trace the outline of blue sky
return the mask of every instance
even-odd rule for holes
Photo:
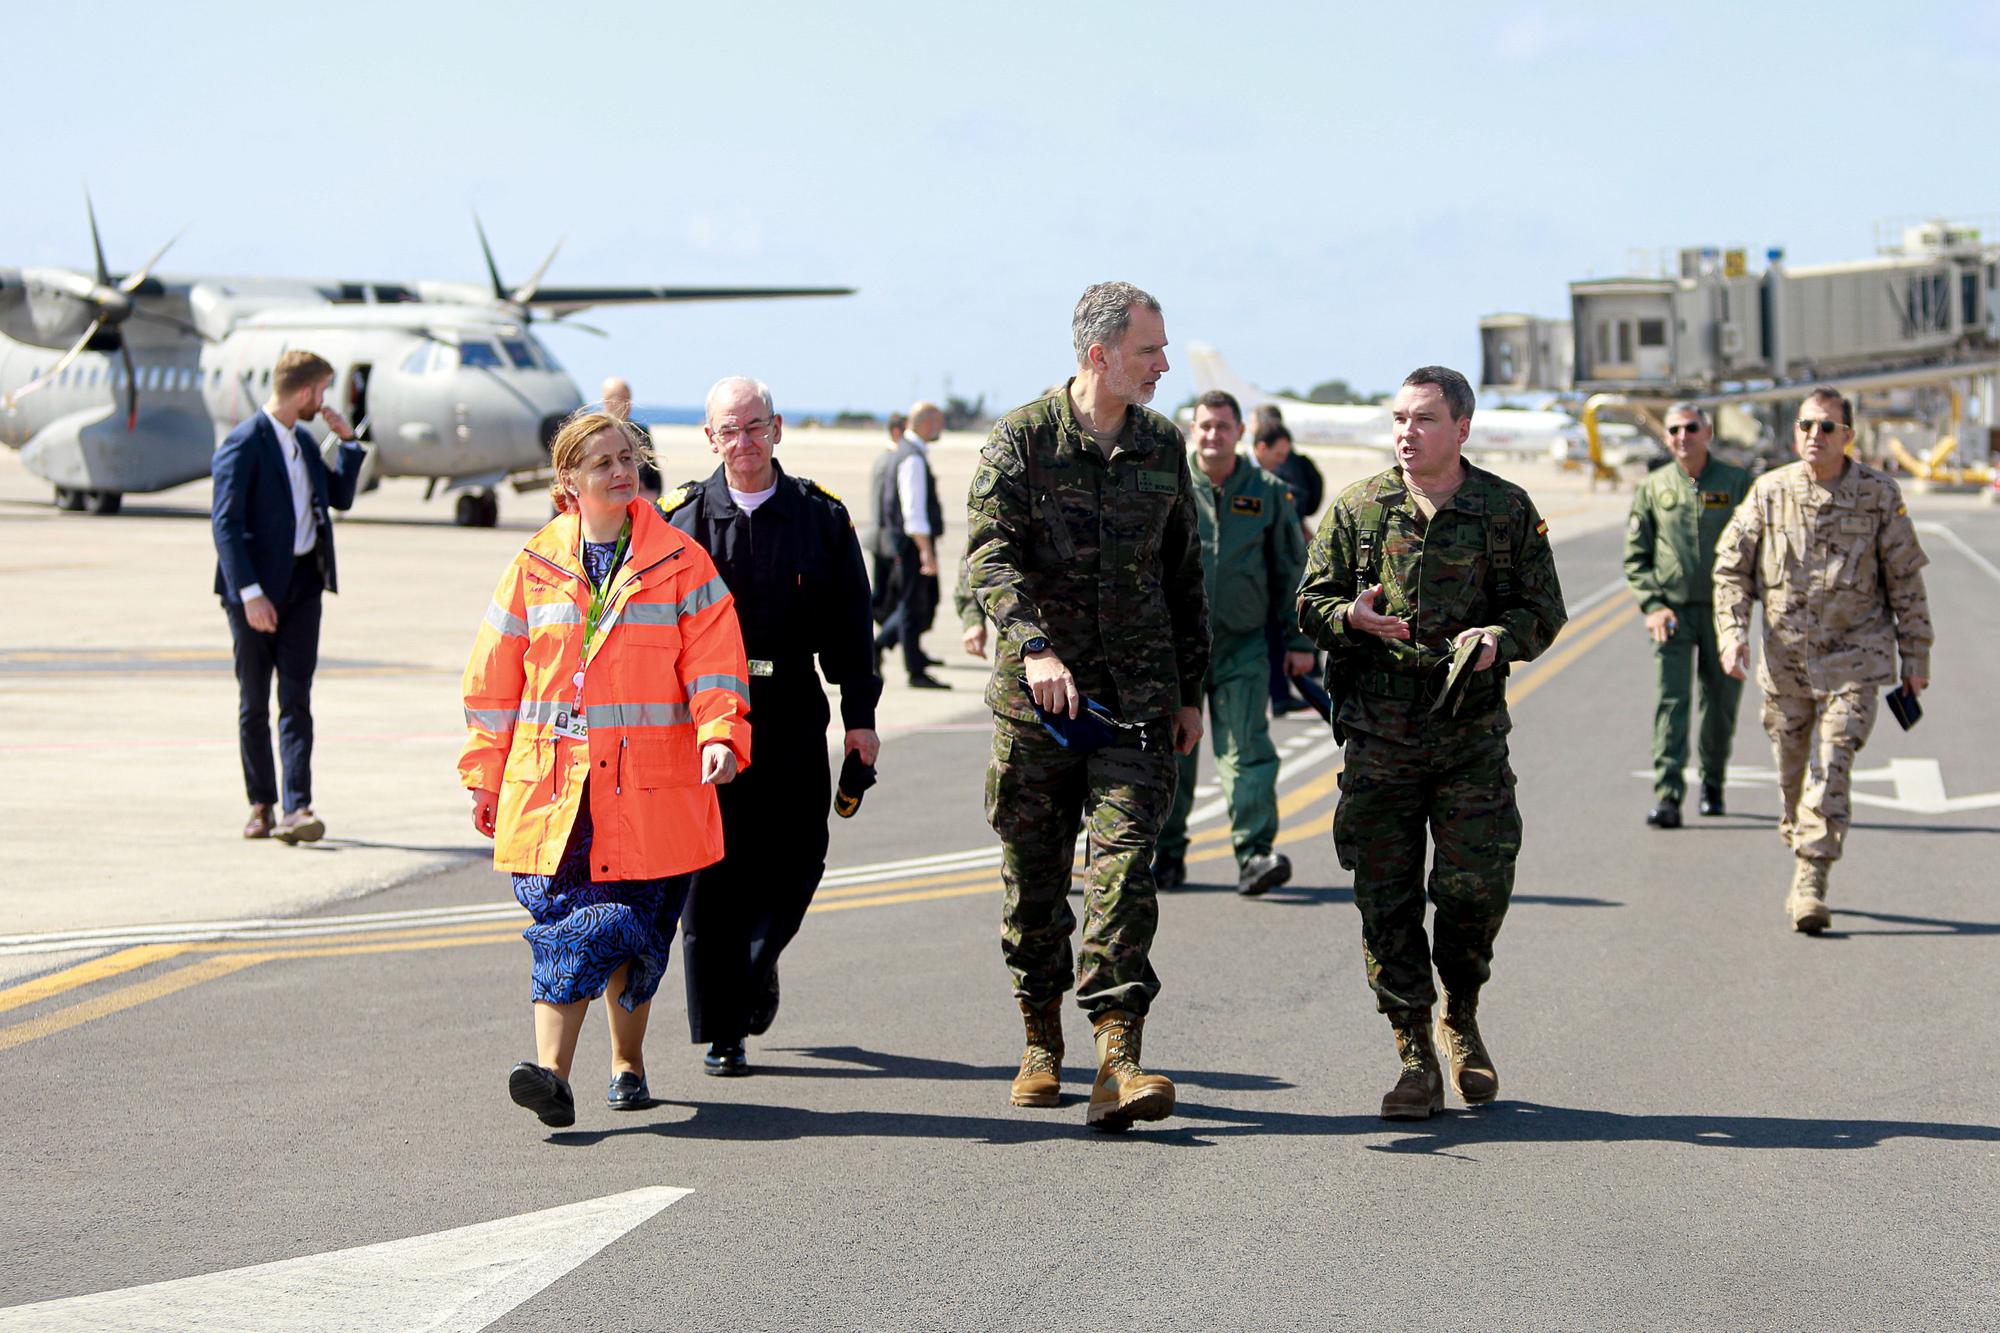
[[[483,272],[467,212],[481,212],[507,275],[523,280],[558,236],[569,236],[550,282],[843,283],[862,290],[846,300],[594,312],[609,341],[566,330],[547,337],[589,394],[604,373],[626,373],[643,402],[693,403],[720,374],[751,373],[771,381],[782,407],[884,409],[945,388],[1010,406],[1067,372],[1069,308],[1087,282],[1125,277],[1163,300],[1171,340],[1215,343],[1244,377],[1272,388],[1338,377],[1381,388],[1424,361],[1475,369],[1477,317],[1499,309],[1565,314],[1569,279],[1623,272],[1681,244],[1783,246],[1794,264],[1865,257],[1878,217],[2000,215],[2000,4],[1825,4],[1809,11],[1729,5],[872,4],[843,5],[374,4],[9,7],[7,205],[0,212],[0,265],[89,262],[79,183],[89,179],[114,268],[130,268],[185,224],[166,271],[478,279]],[[1178,403],[1192,383],[1176,368],[1160,397]]]

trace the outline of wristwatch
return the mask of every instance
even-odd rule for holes
[[[1048,650],[1050,646],[1048,640],[1044,637],[1038,635],[1023,641],[1022,650],[1023,656]]]

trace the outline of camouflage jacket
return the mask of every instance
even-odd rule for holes
[[[1165,416],[1134,406],[1108,461],[1098,454],[1075,420],[1066,386],[999,419],[984,447],[968,501],[968,585],[977,607],[995,627],[995,666],[985,699],[996,712],[1026,722],[1034,719],[1023,685],[1022,644],[1043,637],[1073,675],[1081,691],[1131,721],[1168,717],[1178,706],[1200,706],[1210,653],[1206,600],[1192,488],[1180,430]]]
[[[1262,641],[1268,624],[1280,625],[1287,648],[1310,652],[1311,644],[1298,632],[1295,600],[1305,561],[1305,540],[1289,485],[1257,465],[1248,454],[1238,453],[1234,470],[1220,487],[1210,483],[1191,454],[1189,462],[1205,568],[1212,640],[1252,638]]]
[[[1762,597],[1765,653],[1758,677],[1767,693],[1795,694],[1894,684],[1899,653],[1903,675],[1928,677],[1933,632],[1921,569],[1927,563],[1895,480],[1851,458],[1842,476],[1829,488],[1816,483],[1804,461],[1761,476],[1719,539],[1714,570],[1714,616],[1720,652],[1747,640],[1750,601]]]
[[[1750,488],[1749,474],[1710,455],[1698,478],[1690,478],[1678,464],[1671,462],[1654,470],[1635,488],[1623,561],[1625,577],[1645,613],[1674,606],[1707,605],[1712,599],[1712,569],[1717,540]]]
[[[1337,498],[1314,537],[1299,601],[1300,624],[1307,636],[1329,651],[1328,681],[1340,700],[1340,726],[1407,744],[1419,741],[1453,638],[1470,627],[1495,630],[1499,654],[1495,667],[1475,676],[1456,721],[1472,726],[1505,721],[1505,664],[1533,659],[1548,647],[1568,619],[1545,527],[1525,490],[1466,462],[1464,482],[1446,505],[1426,524],[1397,468],[1349,486]],[[1359,592],[1378,581],[1384,590],[1376,609],[1410,622],[1410,641],[1388,641],[1347,627],[1346,612]]]

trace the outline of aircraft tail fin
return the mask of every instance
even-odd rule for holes
[[[1220,389],[1238,398],[1246,414],[1267,403],[1278,401],[1274,396],[1259,389],[1240,378],[1229,366],[1218,350],[1208,344],[1190,343],[1188,356],[1190,369],[1199,393]]]

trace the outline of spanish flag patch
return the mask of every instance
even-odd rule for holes
[[[1536,530],[1538,535],[1546,536],[1548,529],[1548,522],[1544,519],[1539,521]]]

